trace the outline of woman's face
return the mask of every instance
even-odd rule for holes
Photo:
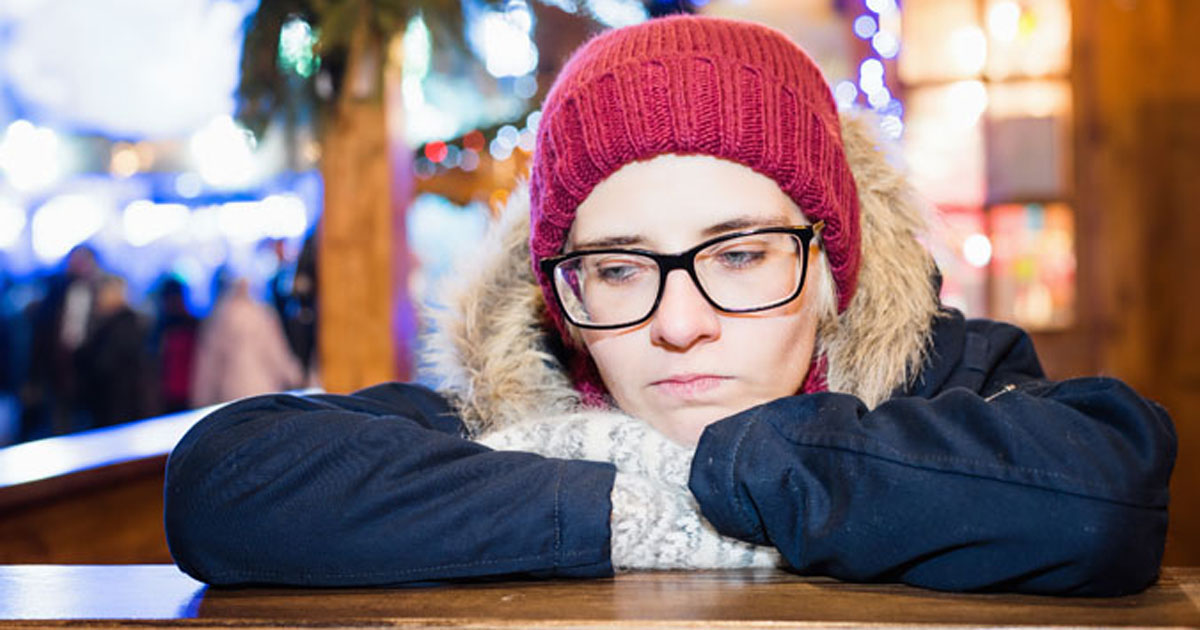
[[[705,300],[685,270],[674,270],[668,275],[660,304],[650,319],[635,326],[612,330],[579,330],[609,392],[623,411],[644,420],[675,441],[694,446],[707,424],[762,403],[798,392],[805,378],[814,346],[817,317],[810,304],[818,281],[814,255],[810,255],[806,285],[800,297],[775,309],[745,314],[719,312]],[[568,240],[567,251],[613,246],[676,254],[723,233],[763,227],[806,224],[801,212],[774,181],[742,165],[709,156],[683,156],[670,154],[626,165],[598,185],[579,207]]]

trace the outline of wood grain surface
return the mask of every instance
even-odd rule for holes
[[[1200,26],[1200,3],[1195,0],[1071,0],[1072,20],[1077,214],[1079,325],[1065,334],[1034,336],[1050,376],[1057,378],[1086,374],[1103,374],[1117,377],[1170,410],[1179,435],[1179,451],[1171,488],[1171,516],[1165,557],[1168,564],[1200,566],[1200,400],[1200,328],[1193,323],[1200,306],[1200,275],[1195,273],[1200,242],[1200,114],[1200,73],[1195,71],[1195,34]]]
[[[216,406],[67,436],[54,437],[0,449],[0,564],[58,563],[89,563],[122,564],[171,562],[162,525],[164,469],[167,455],[189,427]]]
[[[1107,600],[995,594],[949,594],[895,585],[850,584],[823,578],[804,578],[773,570],[632,573],[604,580],[501,582],[418,587],[359,589],[208,588],[183,575],[172,565],[95,566],[27,565],[0,567],[0,625],[24,627],[211,627],[590,628],[609,627],[634,628],[993,627],[1200,627],[1200,568],[1168,568],[1158,585],[1140,594]]]

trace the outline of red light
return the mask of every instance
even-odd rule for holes
[[[485,146],[485,138],[482,132],[478,130],[474,130],[463,137],[463,146],[474,151],[479,152],[483,150]]]
[[[424,153],[425,153],[426,158],[435,163],[440,163],[446,158],[448,151],[446,144],[440,141],[430,143],[426,144]]]

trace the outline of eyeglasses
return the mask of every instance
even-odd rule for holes
[[[801,293],[806,275],[810,244],[824,226],[823,221],[808,226],[770,227],[728,234],[708,240],[682,253],[666,254],[624,249],[601,249],[575,252],[542,260],[539,268],[551,279],[556,299],[568,320],[576,326],[592,329],[614,329],[639,324],[650,318],[661,302],[668,274],[675,269],[685,269],[704,298],[716,309],[730,313],[746,313],[767,310],[790,302]]]

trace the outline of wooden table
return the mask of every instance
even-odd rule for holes
[[[217,628],[349,627],[354,628],[675,628],[904,628],[1069,626],[1074,627],[1200,627],[1200,568],[1167,568],[1159,584],[1143,593],[1109,600],[1029,596],[948,594],[894,585],[858,585],[817,578],[802,578],[771,570],[626,574],[607,580],[518,582],[400,588],[354,589],[208,588],[180,573],[173,565],[0,565],[0,627]]]
[[[170,562],[162,525],[162,499],[163,473],[168,452],[198,417],[196,413],[186,413],[61,437],[50,438],[0,449],[0,563],[107,563]]]
[[[0,564],[126,564],[171,562],[162,525],[164,468],[168,454],[192,425],[221,405],[0,448]],[[293,393],[314,393],[318,390],[301,390]]]

